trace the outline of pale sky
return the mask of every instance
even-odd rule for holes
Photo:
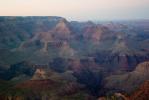
[[[80,21],[89,20],[110,20],[129,19],[149,19],[149,0],[0,0],[0,15],[3,16],[61,16],[66,18],[69,20],[82,20]]]

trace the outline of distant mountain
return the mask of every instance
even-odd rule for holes
[[[98,64],[105,66],[111,66],[114,68],[120,67],[125,67],[124,70],[132,70],[139,63],[145,60],[149,60],[148,47],[147,48],[148,40],[148,34],[142,30],[142,27],[138,32],[138,27],[128,24],[124,23],[115,23],[106,25],[104,24],[95,24],[92,22],[69,22],[65,19],[61,17],[1,17],[0,24],[1,29],[0,32],[1,37],[0,40],[0,45],[1,49],[5,49],[11,54],[19,58],[21,55],[21,59],[15,59],[11,61],[7,61],[10,57],[5,60],[2,59],[7,56],[4,51],[0,59],[1,59],[1,64],[4,66],[11,64],[15,64],[16,62],[20,62],[20,60],[28,60],[35,63],[48,63],[48,61],[54,58],[61,57],[72,58],[76,57],[79,58],[91,56],[98,60]],[[106,65],[108,61],[111,64]],[[42,58],[42,61],[38,60]],[[101,59],[105,57],[107,59]],[[102,54],[102,57],[99,56]],[[110,28],[115,27],[117,28]],[[149,24],[144,24],[147,25]]]

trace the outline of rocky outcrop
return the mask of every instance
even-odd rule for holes
[[[70,35],[71,31],[70,32],[69,26],[67,20],[63,18],[64,19],[61,19],[55,27],[54,30],[56,33],[60,35],[60,34],[63,35]]]
[[[149,70],[149,62],[147,62],[149,61],[145,62],[138,64],[138,65],[134,71],[124,74],[120,75],[112,75],[106,78],[105,85],[105,87],[118,90],[124,91],[128,93],[133,91],[137,88],[138,88],[140,84],[142,84],[145,80],[149,80],[149,72],[148,74]]]
[[[130,100],[148,100],[149,98],[149,80],[146,81],[140,86],[138,90],[136,90],[130,97],[129,96]]]

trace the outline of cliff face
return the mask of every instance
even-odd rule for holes
[[[146,81],[140,86],[138,90],[137,90],[130,96],[130,100],[148,100],[149,98],[149,81],[148,80]]]
[[[112,75],[109,77],[107,77],[105,83],[106,81],[105,86],[105,87],[110,88],[114,88],[118,90],[122,90],[128,93],[128,92],[132,92],[133,91],[142,84],[145,80],[149,80],[149,72],[148,74],[149,69],[147,68],[149,68],[149,64],[148,64],[149,62],[144,62],[142,63],[137,65],[136,69],[133,71],[125,74],[117,75]]]
[[[147,76],[149,72],[149,62],[146,61],[146,62],[140,64],[136,67],[135,72],[138,73],[143,74],[141,75]]]
[[[148,100],[149,98],[149,81],[147,80],[143,82],[138,88],[139,89],[135,89],[129,96],[124,94],[125,93],[119,93],[121,92],[117,93],[112,94],[114,95],[103,97],[99,97],[98,100],[110,100],[108,99],[112,100],[110,99],[121,100]]]

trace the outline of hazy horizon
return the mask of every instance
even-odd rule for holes
[[[56,0],[11,0],[12,1],[6,0],[0,0],[0,16],[59,16],[64,17],[69,20],[77,20],[82,21],[91,20],[95,21],[104,20],[130,20],[145,19],[149,19],[149,14],[148,10],[149,8],[148,3],[149,5],[149,0],[104,0],[81,0],[77,1],[67,0],[60,0],[62,1]]]

